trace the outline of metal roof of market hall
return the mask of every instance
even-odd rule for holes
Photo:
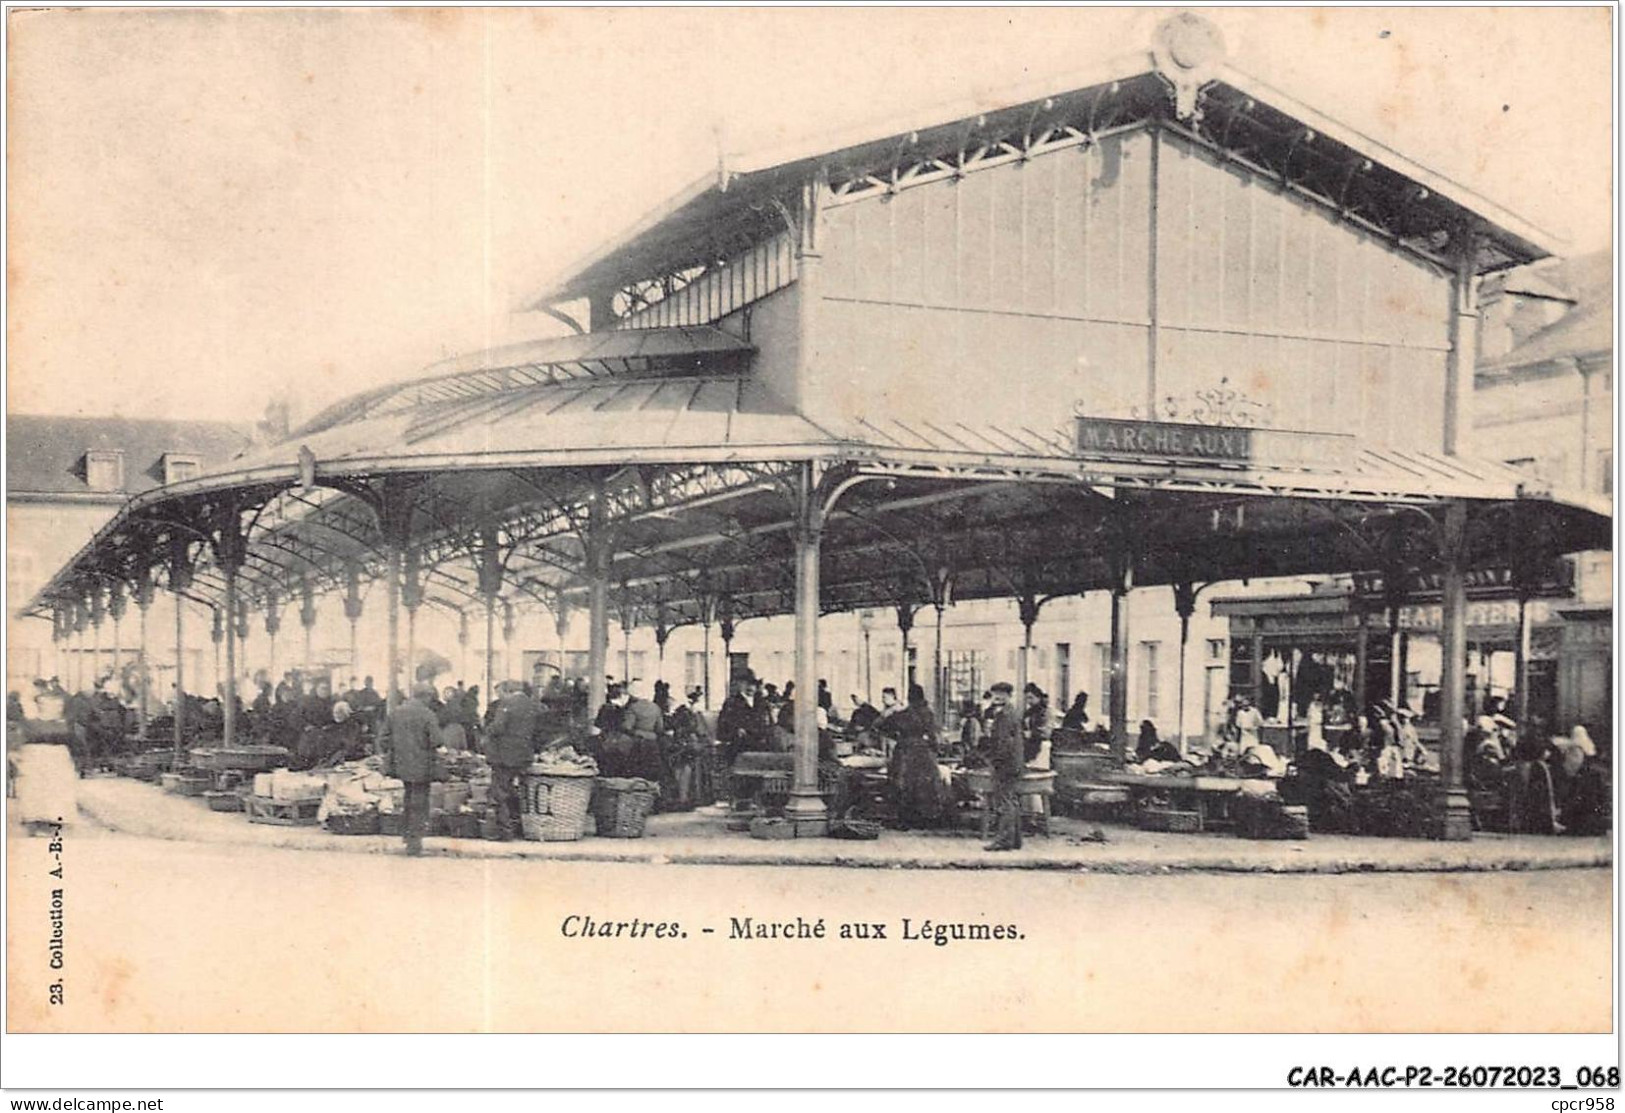
[[[588,506],[605,508],[617,540],[608,576],[625,604],[663,625],[699,621],[708,600],[725,597],[737,618],[791,610],[792,520],[784,494],[792,469],[809,460],[862,480],[832,513],[823,535],[822,605],[825,611],[920,600],[920,584],[952,564],[955,598],[1074,593],[1112,583],[1106,534],[1134,520],[1137,584],[1338,571],[1364,567],[1407,507],[1458,497],[1516,506],[1524,528],[1578,547],[1607,546],[1606,501],[1531,489],[1530,478],[1499,465],[1428,452],[1362,447],[1351,437],[1319,436],[1316,454],[1229,461],[1080,453],[1072,418],[1039,429],[988,416],[972,422],[932,422],[908,413],[836,417],[804,412],[756,372],[757,348],[744,336],[710,325],[617,328],[501,348],[435,364],[416,377],[338,402],[277,444],[253,450],[205,476],[136,496],[33,601],[34,614],[81,597],[86,580],[151,573],[167,553],[201,551],[185,523],[208,520],[239,495],[256,509],[240,587],[260,599],[306,582],[328,591],[382,568],[380,516],[365,487],[393,475],[412,480],[411,557],[426,601],[456,608],[481,598],[481,546],[504,546],[506,592],[553,608],[584,593]],[[1197,87],[1170,85],[1155,54],[1145,52],[1049,89],[1020,91],[1007,108],[952,110],[917,121],[732,163],[575,268],[536,302],[548,306],[689,266],[705,266],[783,232],[783,193],[815,170],[847,198],[962,173],[967,160],[1016,160],[1035,145],[1091,142],[1094,135],[1154,120],[1407,251],[1433,260],[1467,226],[1475,233],[1481,272],[1545,257],[1550,238],[1494,205],[1219,62]],[[203,554],[192,592],[219,599],[223,580]],[[1256,429],[1258,437],[1290,440],[1292,433]]]
[[[1434,260],[1452,233],[1469,224],[1482,236],[1476,266],[1483,274],[1557,255],[1560,240],[1468,187],[1445,177],[1223,60],[1199,69],[1193,112],[1180,119],[1168,94],[1167,66],[1155,49],[1132,51],[1065,78],[1026,83],[997,94],[917,112],[910,116],[781,147],[724,157],[716,172],[699,179],[563,272],[551,285],[526,301],[526,308],[540,308],[587,296],[599,288],[703,264],[727,251],[718,234],[747,237],[775,226],[771,198],[818,168],[829,171],[834,194],[894,190],[960,172],[969,158],[979,161],[1020,156],[1058,138],[1086,142],[1103,132],[1153,120],[1335,212],[1343,219]]]

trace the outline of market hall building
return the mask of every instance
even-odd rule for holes
[[[1168,584],[1183,615],[1204,584],[1283,575],[1379,574],[1399,592],[1423,574],[1439,581],[1441,750],[1448,836],[1468,834],[1461,761],[1468,576],[1505,565],[1531,576],[1554,554],[1610,545],[1609,504],[1467,455],[1478,291],[1483,277],[1551,255],[1547,236],[1505,210],[1228,66],[1216,30],[1189,15],[1163,23],[1152,46],[1064,87],[1025,93],[997,111],[951,111],[823,148],[730,161],[533,299],[580,334],[489,351],[335,405],[278,443],[209,474],[135,498],[42,592],[34,608],[61,623],[117,578],[216,597],[228,615],[301,584],[341,593],[360,576],[383,578],[394,678],[418,606],[438,598],[483,605],[488,622],[515,602],[589,615],[591,702],[602,700],[612,616],[656,631],[793,613],[798,691],[815,691],[819,614],[897,605],[941,613],[957,599],[1015,598],[1028,631],[1048,599],[1097,590],[1112,595],[1111,678],[1126,676],[1128,592]],[[801,835],[823,832],[814,701],[797,700],[790,817]],[[1128,736],[1123,683],[1113,682],[1106,710],[1119,756]]]

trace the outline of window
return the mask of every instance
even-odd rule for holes
[[[589,654],[583,651],[568,651],[565,656],[565,670],[567,678],[571,679],[582,678],[588,678]]]
[[[195,455],[172,453],[166,453],[162,460],[165,485],[172,484],[195,478],[202,473],[201,460]]]
[[[1141,642],[1143,697],[1142,709],[1144,717],[1153,720],[1158,719],[1160,688],[1159,663],[1160,641]]]
[[[1601,493],[1611,495],[1613,487],[1613,453],[1610,448],[1597,452],[1597,488]]]
[[[7,555],[7,582],[9,594],[15,605],[19,605],[28,598],[39,584],[39,577],[36,570],[38,563],[34,554],[19,547],[12,547]]]
[[[1066,707],[1071,703],[1071,643],[1055,643],[1055,685],[1056,689],[1055,698],[1057,706]]]
[[[695,688],[702,688],[706,687],[705,666],[706,654],[702,651],[687,651],[685,655],[684,680],[685,693]]]
[[[124,484],[124,462],[122,450],[91,450],[86,452],[86,484],[92,491],[120,491]]]
[[[1208,660],[1217,662],[1225,660],[1225,639],[1207,639],[1207,654]]]
[[[1095,643],[1094,648],[1097,674],[1099,678],[1096,707],[1102,709],[1101,714],[1107,714],[1111,705],[1111,648],[1109,643]]]

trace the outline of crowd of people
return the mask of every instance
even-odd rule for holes
[[[497,794],[505,829],[517,832],[518,773],[545,747],[569,743],[595,758],[602,776],[642,778],[658,786],[660,810],[689,810],[727,796],[727,775],[743,754],[793,751],[797,697],[793,681],[779,688],[747,673],[735,679],[711,730],[697,686],[678,699],[663,680],[648,690],[640,680],[609,683],[605,700],[588,721],[585,683],[557,678],[542,686],[506,681],[483,710],[479,686],[418,684],[399,701],[414,706],[408,718],[437,751],[480,751],[503,776]],[[990,769],[1011,791],[994,794],[1000,822],[990,850],[1020,846],[1020,824],[1006,816],[1015,782],[1030,763],[1043,764],[1048,745],[1071,745],[1102,733],[1090,718],[1087,693],[1079,691],[1056,722],[1045,691],[1027,683],[1017,707],[1012,686],[1001,683],[960,704],[956,738],[946,737],[921,685],[910,685],[905,700],[893,686],[882,689],[879,708],[853,694],[850,715],[841,719],[826,681],[819,680],[815,697],[820,763],[857,750],[882,756],[897,826],[925,830],[948,823],[957,799],[941,770],[946,762]],[[1334,685],[1329,696],[1316,692],[1306,700],[1294,754],[1278,754],[1265,739],[1263,713],[1246,695],[1231,701],[1216,739],[1201,753],[1186,754],[1162,739],[1151,721],[1142,722],[1130,761],[1148,770],[1194,764],[1243,776],[1293,776],[1315,800],[1336,802],[1357,785],[1439,773],[1438,754],[1419,740],[1415,711],[1380,700],[1356,711],[1346,690]],[[1466,730],[1464,781],[1476,800],[1496,802],[1499,823],[1514,833],[1605,835],[1611,826],[1610,774],[1584,726],[1552,738],[1535,721],[1522,731],[1498,698]],[[292,770],[329,766],[390,749],[385,699],[368,676],[335,691],[328,674],[289,670],[276,684],[262,677],[251,703],[239,709],[240,738],[287,749]],[[8,723],[53,728],[80,775],[111,765],[135,734],[134,696],[108,675],[92,691],[68,692],[57,678],[37,680],[29,709],[15,691],[8,695]],[[189,737],[218,736],[222,701],[181,693],[154,716],[185,714]]]
[[[987,689],[980,699],[961,703],[958,738],[947,738],[922,686],[910,684],[905,698],[891,685],[881,689],[879,707],[852,694],[850,715],[840,717],[826,681],[819,680],[816,710],[820,763],[828,764],[840,754],[874,754],[883,761],[894,824],[901,829],[931,829],[947,825],[957,804],[956,792],[941,770],[947,761],[990,770],[994,777],[994,836],[987,850],[1010,850],[1021,846],[1019,797],[1015,789],[1029,762],[1037,758],[1050,739],[1052,725],[1048,697],[1037,685],[1027,684],[1020,712],[1014,705],[1012,685],[1000,682]],[[781,690],[747,673],[735,680],[717,718],[718,755],[722,768],[733,768],[742,755],[761,752],[787,754],[794,746],[795,688],[792,682]],[[1085,723],[1086,695],[1077,706]]]

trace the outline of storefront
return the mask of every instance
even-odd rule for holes
[[[1230,696],[1245,695],[1256,703],[1273,737],[1293,736],[1300,746],[1311,700],[1318,696],[1329,710],[1328,730],[1342,726],[1346,707],[1361,708],[1381,700],[1416,711],[1423,734],[1437,734],[1444,668],[1441,647],[1443,608],[1434,593],[1390,610],[1338,582],[1306,594],[1220,597],[1212,601],[1213,615],[1229,619]],[[1557,583],[1544,585],[1551,594],[1519,603],[1493,575],[1484,574],[1470,591],[1466,609],[1464,696],[1466,714],[1474,718],[1496,705],[1560,733],[1582,723],[1597,737],[1607,737],[1611,724],[1611,611],[1574,607]],[[1526,671],[1527,693],[1518,691],[1520,657]]]

